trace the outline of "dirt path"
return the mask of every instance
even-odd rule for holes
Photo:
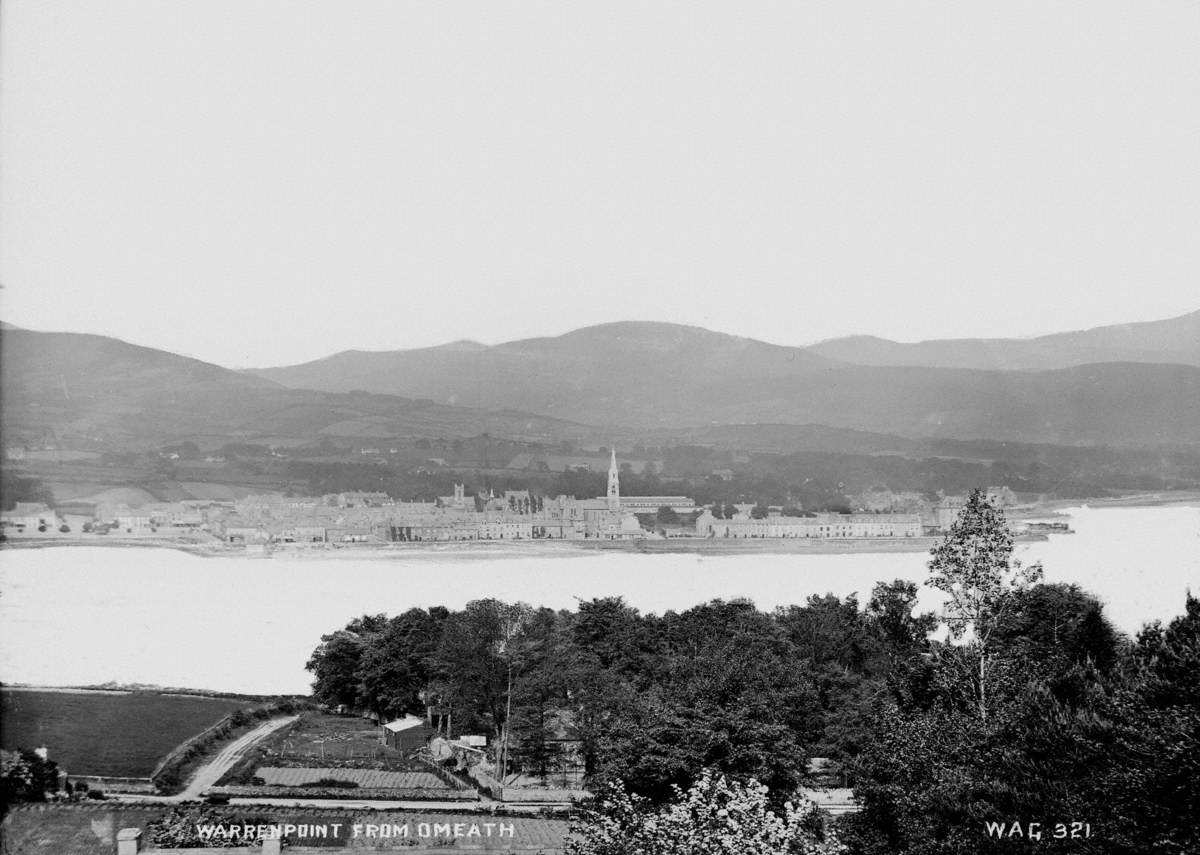
[[[179,801],[199,799],[204,791],[211,787],[257,743],[282,727],[294,722],[299,716],[295,715],[271,719],[226,746],[209,762],[198,769],[182,793],[162,800]]]

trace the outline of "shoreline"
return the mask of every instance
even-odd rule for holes
[[[220,559],[226,558],[323,560],[366,559],[370,560],[460,558],[491,559],[518,557],[545,557],[569,554],[584,555],[601,553],[726,555],[735,554],[795,554],[822,555],[926,552],[942,539],[941,535],[901,538],[727,538],[677,538],[616,541],[592,540],[534,540],[364,544],[328,547],[278,547],[257,551],[217,544],[197,544],[164,540],[125,540],[97,539],[93,541],[37,539],[33,538],[11,539],[0,545],[0,554],[7,550],[97,547],[109,549],[170,549],[203,558]],[[1046,533],[1019,535],[1016,542],[1039,542],[1049,539]]]
[[[311,546],[287,544],[252,550],[213,539],[208,540],[100,535],[48,536],[9,536],[0,546],[0,554],[7,550],[92,547],[115,549],[170,549],[203,558],[307,559],[341,558],[404,559],[447,556],[471,558],[532,557],[569,553],[585,555],[609,551],[644,554],[687,554],[710,555],[735,554],[861,554],[929,551],[943,536],[939,534],[905,538],[719,538],[677,537],[628,540],[560,540],[544,539],[352,544],[327,544]],[[1060,500],[1008,509],[1005,514],[1013,521],[1028,521],[1069,519],[1068,509],[1200,507],[1200,492],[1175,492],[1168,491],[1084,500]],[[1039,532],[1016,536],[1017,542],[1044,542],[1050,535]]]
[[[1161,491],[1155,492],[1137,493],[1123,496],[1087,499],[1055,500],[1040,504],[1029,510],[1020,510],[1020,518],[1035,516],[1040,510],[1060,516],[1062,510],[1067,508],[1084,507],[1092,509],[1107,508],[1147,508],[1170,507],[1200,507],[1200,491]]]
[[[312,678],[301,669],[318,637],[355,616],[440,604],[459,609],[472,598],[490,597],[568,608],[582,599],[619,595],[645,614],[684,610],[715,598],[745,597],[764,610],[805,601],[806,596],[869,591],[877,581],[904,577],[922,586],[927,553],[853,554],[864,545],[847,541],[831,545],[846,557],[819,555],[808,542],[781,556],[778,542],[750,540],[685,544],[708,547],[708,553],[640,558],[630,544],[517,543],[448,545],[444,549],[372,548],[310,552],[308,561],[285,555],[277,563],[201,562],[177,552],[153,552],[143,540],[141,552],[65,551],[0,555],[9,656],[3,663],[5,684],[82,690],[195,689],[216,695],[306,695]],[[1141,510],[1073,511],[1072,537],[1049,537],[1029,547],[1047,566],[1048,579],[1082,586],[1100,599],[1112,624],[1131,637],[1152,620],[1166,621],[1178,616],[1186,587],[1195,588],[1198,509],[1190,506],[1153,513]],[[129,625],[156,637],[204,637],[194,664],[171,664],[178,656],[160,645],[127,645],[120,627]],[[96,666],[79,664],[78,655],[50,656],[53,643],[75,627],[90,628],[88,651]],[[166,573],[196,591],[195,608],[185,621],[172,615],[171,585],[160,591],[157,580]],[[1143,553],[1148,537],[1162,544],[1171,560],[1152,570],[1144,568]],[[255,603],[253,620],[223,607],[231,590]],[[650,548],[679,549],[681,540],[654,542]],[[923,588],[921,608],[937,606]],[[915,539],[891,547],[922,548]],[[351,561],[322,561],[326,555]]]

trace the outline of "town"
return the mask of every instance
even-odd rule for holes
[[[315,497],[262,494],[235,500],[189,500],[141,505],[66,502],[53,507],[46,503],[20,502],[0,515],[0,524],[6,537],[76,540],[83,536],[167,540],[241,548],[250,551],[394,544],[537,541],[582,541],[599,542],[665,540],[717,541],[764,540],[844,541],[919,539],[946,530],[962,507],[963,497],[945,496],[910,513],[877,508],[848,513],[806,511],[797,504],[782,506],[756,502],[716,503],[706,507],[683,495],[622,496],[621,469],[614,449],[609,461],[607,495],[599,497],[543,496],[527,489],[468,493],[463,483],[454,484],[453,494],[430,501],[402,501],[380,491],[348,491]],[[988,499],[1000,507],[1013,507],[1019,499],[1006,486],[988,488]],[[1067,530],[1065,523],[1017,524],[1017,534]]]

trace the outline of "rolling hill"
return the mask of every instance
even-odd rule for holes
[[[1034,443],[1151,445],[1200,443],[1200,366],[1143,362],[1106,362],[1039,371],[851,364],[805,348],[790,348],[681,325],[630,322],[590,327],[557,337],[523,340],[489,347],[465,342],[443,347],[383,352],[346,352],[303,365],[254,371],[253,376],[293,387],[340,391],[353,389],[420,397],[490,409],[511,408],[580,422],[645,430],[756,423],[815,424],[917,438],[994,439]]]
[[[1200,366],[1200,310],[1179,317],[1165,320],[1100,327],[1083,331],[1059,333],[1027,339],[953,339],[903,343],[870,336],[857,336],[828,340],[809,347],[810,351],[828,358],[862,365],[943,367],[1003,370],[1048,370],[1104,362],[1168,363]]]
[[[34,443],[45,435],[138,448],[194,437],[266,442],[340,437],[346,442],[383,441],[387,438],[492,435],[539,442],[596,437],[678,436],[680,442],[723,426],[784,426],[823,425],[835,433],[826,438],[812,432],[796,445],[858,445],[868,439],[834,434],[848,430],[889,436],[881,444],[900,450],[904,439],[990,439],[1008,442],[1137,446],[1200,445],[1200,366],[1129,361],[1095,363],[1040,371],[850,364],[804,348],[790,348],[686,326],[630,322],[589,327],[559,337],[531,339],[492,346],[465,341],[434,348],[373,353],[350,351],[299,366],[242,372],[101,336],[4,328],[0,335],[5,443]]]
[[[589,327],[554,338],[529,339],[491,346],[462,342],[431,348],[377,352],[348,351],[301,365],[253,370],[252,375],[291,387],[338,391],[362,390],[419,397],[484,408],[514,408],[578,419],[598,425],[627,415],[620,410],[650,389],[661,410],[679,410],[688,396],[693,377],[724,377],[732,370],[752,370],[756,377],[779,378],[831,367],[835,363],[800,350],[717,333],[695,327],[660,323],[626,322]]]
[[[185,438],[204,436],[237,441],[309,440],[323,437],[374,440],[415,435],[457,437],[491,431],[508,436],[553,439],[577,436],[580,428],[558,420],[514,412],[488,412],[398,396],[363,393],[343,394],[288,388],[277,383],[190,358],[97,335],[40,332],[7,327],[0,331],[0,415],[6,444],[36,443],[46,436],[139,449]]]

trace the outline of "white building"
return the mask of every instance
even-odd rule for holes
[[[738,514],[732,519],[718,519],[707,509],[696,521],[696,536],[714,538],[817,538],[824,539],[847,538],[895,538],[918,537],[923,534],[923,525],[919,514],[820,514],[810,517],[769,516],[763,519],[755,519],[745,514]]]
[[[12,510],[0,513],[0,520],[5,526],[15,528],[19,533],[36,532],[39,527],[44,525],[48,528],[56,528],[58,524],[58,517],[56,512],[43,503],[17,502]]]

